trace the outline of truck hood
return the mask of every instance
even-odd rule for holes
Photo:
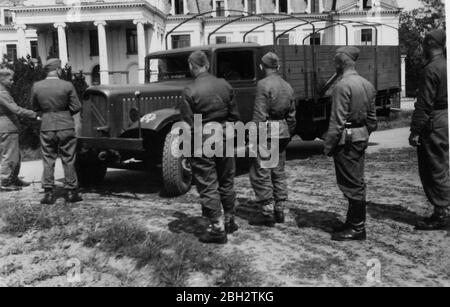
[[[147,84],[119,85],[102,85],[89,87],[86,91],[83,98],[86,100],[92,95],[101,95],[108,99],[112,99],[120,97],[127,97],[134,96],[135,92],[138,91],[145,97],[154,96],[169,95],[181,95],[184,89],[188,84],[192,83],[192,80],[184,80],[182,81],[170,81],[157,83]]]

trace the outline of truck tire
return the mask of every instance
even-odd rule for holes
[[[76,170],[80,186],[85,187],[89,187],[97,185],[101,183],[106,175],[107,169],[107,165],[103,162],[98,159],[94,154],[90,153],[83,154],[78,154],[76,162]]]
[[[184,157],[179,158],[173,155],[173,144],[178,141],[179,136],[172,133],[168,133],[165,139],[162,161],[162,170],[164,189],[165,195],[172,197],[180,196],[186,194],[191,189],[192,173],[188,160]]]

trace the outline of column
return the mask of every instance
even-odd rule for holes
[[[292,1],[294,0],[288,0],[288,14],[291,14],[295,12],[293,12]]]
[[[401,56],[401,82],[402,94],[402,98],[406,97],[406,61],[407,55],[403,54]]]
[[[139,19],[141,20],[134,20],[133,22],[137,27],[138,52],[139,74],[138,78],[139,82],[139,83],[144,84],[145,82],[145,58],[147,54],[146,46],[145,31],[145,26],[143,26],[149,22],[147,20],[143,20]]]
[[[66,24],[64,23],[55,23],[54,26],[57,29],[58,33],[59,56],[60,59],[63,67],[68,63],[68,52],[67,47],[66,28]]]
[[[24,58],[26,58],[27,54],[26,39],[26,33],[25,31],[27,27],[26,25],[16,25],[15,28],[17,31],[18,38],[17,55],[19,59],[23,57]]]
[[[227,18],[230,14],[229,9],[229,0],[225,0],[224,5],[225,5],[224,9],[225,11],[224,13]]]
[[[184,14],[186,15],[190,13],[188,6],[188,0],[183,0],[183,2]]]
[[[248,12],[249,8],[248,4],[249,0],[245,0],[244,3],[244,11],[247,12]],[[248,15],[246,12],[245,15]]]
[[[314,0],[307,0],[307,6],[306,13],[310,14],[311,12],[312,14],[312,1]]]
[[[279,1],[280,0],[275,0],[275,9],[274,13],[277,14],[280,12]]]
[[[215,0],[212,0],[212,11],[214,11],[212,14],[213,17],[217,17],[217,12],[216,14],[217,10],[217,4]]]
[[[261,14],[261,3],[260,1],[262,0],[256,0],[256,14]]]
[[[358,1],[359,3],[358,2],[359,10],[363,10],[364,8],[363,2],[364,4],[363,0],[360,0]]]
[[[319,0],[319,13],[323,13],[324,11],[324,9],[323,0]]]
[[[94,22],[94,24],[98,29],[99,54],[100,74],[100,78],[101,84],[106,85],[110,84],[109,75],[109,69],[108,56],[107,47],[106,30],[105,28],[107,24],[105,21],[98,21]]]
[[[170,13],[171,15],[175,15],[175,1],[177,0],[171,0],[171,6]]]
[[[0,25],[5,25],[5,17],[4,10],[0,10]]]

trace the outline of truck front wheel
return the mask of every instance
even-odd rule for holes
[[[179,141],[180,137],[177,135],[169,132],[166,137],[163,151],[162,166],[162,170],[164,189],[168,196],[179,196],[188,192],[191,188],[192,176],[192,171],[189,163],[187,159],[178,155],[175,151],[179,149]]]
[[[101,183],[106,175],[107,169],[106,164],[98,159],[94,154],[89,152],[90,153],[79,153],[77,156],[76,165],[76,169],[79,183],[81,186],[88,187],[97,185]]]

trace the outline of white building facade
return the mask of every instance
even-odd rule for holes
[[[269,20],[276,20],[276,33],[279,44],[374,45],[399,45],[398,30],[400,9],[395,0],[201,0],[89,0],[28,0],[0,5],[3,23],[0,27],[0,47],[3,53],[14,56],[10,45],[17,45],[16,52],[18,57],[30,55],[39,56],[44,63],[49,56],[58,56],[75,71],[84,71],[88,84],[114,84],[143,83],[145,79],[145,56],[150,52],[163,50],[166,46],[166,34],[168,49],[207,44],[210,36],[210,43],[244,42],[244,36],[248,30],[262,26],[247,35],[245,40],[262,44],[273,44],[273,31]],[[215,29],[231,22],[215,33],[210,35]],[[184,26],[175,28],[181,23],[190,19]],[[320,31],[312,37],[313,28]],[[191,18],[200,13],[204,15],[197,18]],[[8,18],[3,17],[5,9]],[[264,13],[264,17],[256,16]]]
[[[1,56],[6,56],[10,62],[18,57],[19,49],[18,47],[19,43],[17,34],[20,29],[15,26],[14,19],[14,14],[12,10],[16,5],[20,5],[20,2],[16,1],[0,1],[0,52]],[[26,55],[29,55],[34,58],[39,57],[37,48],[38,44],[36,31],[32,29],[25,30],[25,31],[21,45],[24,48]]]

